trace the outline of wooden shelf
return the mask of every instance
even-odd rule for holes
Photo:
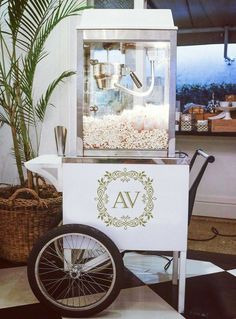
[[[175,132],[176,136],[221,136],[232,137],[236,137],[236,132],[209,132],[211,131],[205,132],[189,131],[177,131]]]

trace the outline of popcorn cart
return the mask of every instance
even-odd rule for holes
[[[123,271],[122,255],[126,250],[159,251],[174,251],[173,276],[173,285],[179,280],[179,292],[178,311],[182,313],[184,309],[185,281],[185,266],[187,242],[189,174],[189,166],[180,159],[175,157],[175,98],[176,28],[173,24],[172,16],[170,10],[110,10],[88,10],[83,13],[78,31],[77,114],[77,134],[76,138],[77,156],[67,156],[46,155],[36,158],[26,163],[27,168],[47,178],[63,193],[63,224],[42,237],[33,249],[29,260],[28,273],[30,285],[37,298],[63,315],[69,317],[87,317],[102,311],[114,301],[122,287]]]

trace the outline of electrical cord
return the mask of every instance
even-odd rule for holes
[[[208,238],[199,239],[193,238],[189,238],[188,236],[188,240],[195,241],[208,241],[212,240],[218,236],[232,238],[232,237],[236,237],[236,234],[221,234],[215,227],[211,227],[211,230],[213,234],[212,236]],[[164,266],[165,273],[168,270],[173,260],[173,258],[169,258],[163,255],[156,254],[158,256],[166,260],[167,260],[167,262]],[[134,251],[134,252],[145,255],[149,255],[150,253],[143,251]],[[125,253],[125,252],[126,251],[122,252]]]
[[[228,238],[232,237],[236,237],[236,234],[221,234],[215,227],[211,227],[211,230],[213,234],[211,237],[207,238],[200,239],[194,238],[188,238],[188,240],[195,241],[208,241],[212,240],[218,236],[224,237],[228,237]]]
[[[173,260],[173,258],[171,258],[171,260],[170,258],[166,264],[165,263],[164,270],[167,271],[171,264]]]
[[[236,237],[236,234],[223,234],[218,231],[215,227],[211,227],[211,230],[213,234],[212,236],[208,238],[198,239],[192,238],[188,238],[188,240],[195,241],[208,241],[212,240],[218,236],[230,238],[232,238]],[[164,270],[167,271],[171,264],[173,260],[173,258],[171,258],[171,260],[170,258],[166,264],[165,263]],[[163,257],[162,255],[161,257]],[[166,259],[168,259],[167,257]]]
[[[173,259],[163,255],[155,253],[155,255],[166,260],[167,260],[167,262],[164,267],[164,270],[167,271],[170,266]],[[142,255],[148,255],[152,254],[150,252],[142,251],[137,251],[133,250],[131,251]],[[130,251],[123,251],[122,253],[122,257],[124,257],[124,254],[127,252],[132,252]]]

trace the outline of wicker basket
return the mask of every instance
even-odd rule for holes
[[[2,189],[0,193],[0,257],[13,262],[26,262],[33,245],[37,239],[50,229],[58,225],[62,217],[62,197],[51,188],[47,189],[47,193],[53,193],[51,198],[40,198],[35,191],[25,188],[19,188],[8,198],[2,198],[1,194]],[[4,193],[11,192],[12,188],[7,188]],[[18,198],[19,195],[25,197],[23,198]]]

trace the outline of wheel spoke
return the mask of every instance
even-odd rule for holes
[[[60,271],[64,272],[64,268],[57,268],[53,269],[49,268],[44,268],[40,267],[40,271],[40,275],[45,275],[51,273]],[[42,272],[41,270],[47,270],[47,269],[50,271]]]
[[[117,265],[122,263],[121,256],[118,261],[114,258],[114,250],[118,249],[111,242],[109,247],[113,246],[116,248],[108,249],[106,245],[106,239],[102,238],[104,235],[97,235],[99,231],[89,233],[91,228],[87,227],[88,234],[74,231],[70,232],[54,231],[55,235],[50,238],[47,243],[45,240],[35,259],[35,268],[34,272],[38,289],[47,302],[52,303],[58,310],[68,314],[72,310],[73,317],[78,312],[78,317],[80,317],[81,310],[83,314],[92,313],[98,308],[100,310],[108,304],[106,300],[108,299],[112,301],[118,293],[117,269]],[[68,227],[60,226],[59,228],[69,229],[69,225],[65,225]],[[115,287],[117,293],[110,294]],[[100,236],[103,240],[96,239]],[[83,230],[87,226],[81,226]],[[118,251],[115,256],[119,256]],[[78,231],[80,226],[78,224]]]
[[[51,293],[53,296],[54,294],[61,285],[63,281],[67,278],[67,275],[66,275],[60,279],[60,281],[56,287]],[[52,289],[54,288],[57,283],[57,282],[54,284],[49,288],[47,288],[44,284],[45,289],[46,287],[47,292],[48,292]]]

